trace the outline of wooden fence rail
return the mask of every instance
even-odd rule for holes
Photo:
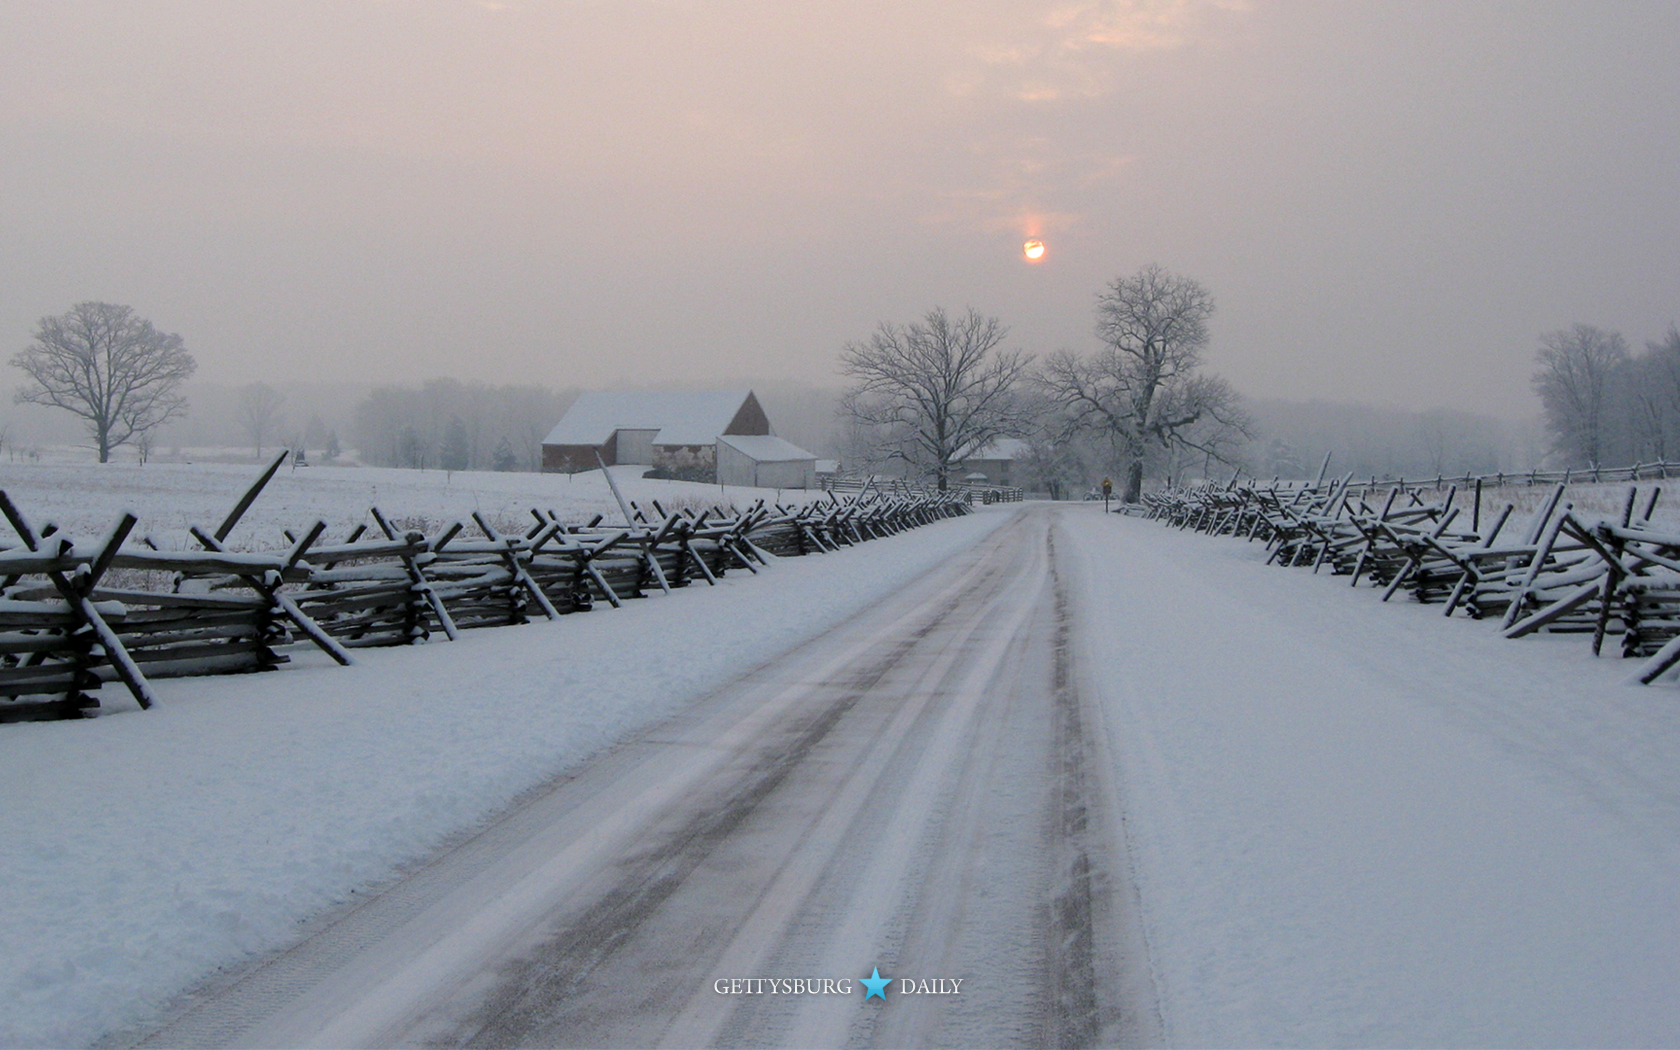
[[[854,475],[845,475],[830,478],[821,485],[828,492],[838,494],[858,494],[873,493],[890,496],[934,494],[936,490],[931,486],[904,479]],[[956,481],[947,491],[961,496],[969,502],[986,504],[1020,502],[1024,499],[1024,490],[1018,487],[980,482]]]
[[[1440,498],[1426,478],[1421,488],[1392,484],[1384,491],[1346,477],[1329,483],[1205,486],[1164,490],[1144,497],[1148,516],[1180,528],[1265,542],[1270,564],[1311,567],[1382,589],[1385,602],[1404,589],[1415,601],[1441,604],[1447,617],[1461,609],[1472,619],[1498,619],[1503,636],[1514,639],[1538,632],[1586,634],[1598,656],[1607,637],[1619,636],[1621,656],[1642,658],[1635,678],[1648,685],[1680,664],[1680,532],[1653,523],[1662,487],[1630,485],[1619,514],[1608,520],[1587,519],[1567,499],[1567,481],[1562,477],[1524,523],[1512,523],[1514,506],[1508,502],[1498,514],[1483,515],[1481,479],[1475,479],[1465,500],[1449,478]]]
[[[1546,471],[1539,470],[1453,475],[1441,474],[1406,477],[1370,476],[1364,479],[1349,476],[1346,486],[1352,491],[1386,490],[1390,487],[1444,489],[1454,486],[1467,490],[1474,486],[1551,486],[1556,484],[1642,482],[1680,478],[1680,463],[1665,461],[1610,468],[1580,467]],[[1251,476],[1247,484],[1268,488],[1296,490],[1321,486],[1325,480],[1322,469],[1316,481],[1272,479],[1267,483]],[[1327,468],[1330,458],[1327,454],[1324,461]]]
[[[152,540],[128,543],[137,519],[125,514],[102,541],[84,545],[47,528],[38,534],[17,504],[0,491],[0,507],[19,543],[0,547],[0,722],[85,716],[96,710],[100,685],[119,680],[144,709],[158,702],[150,680],[176,676],[250,672],[277,669],[297,645],[313,645],[341,664],[351,664],[356,648],[413,644],[475,628],[528,623],[702,583],[711,584],[733,569],[757,572],[771,558],[827,552],[970,511],[959,495],[868,495],[794,507],[764,504],[698,512],[628,504],[632,520],[626,525],[565,524],[553,510],[532,509],[532,526],[519,535],[504,535],[479,515],[436,532],[399,531],[377,507],[346,538],[330,543],[324,521],[285,535],[286,548],[257,552],[229,551],[223,543],[279,465],[283,455],[273,462],[215,531],[189,530],[200,550],[161,551]],[[106,586],[112,569],[135,570],[139,579],[168,579],[167,589]]]

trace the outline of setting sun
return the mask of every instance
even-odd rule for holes
[[[1046,249],[1044,243],[1039,240],[1030,240],[1025,242],[1023,249],[1025,258],[1029,261],[1036,262],[1043,258]]]

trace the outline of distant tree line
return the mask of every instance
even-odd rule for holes
[[[533,385],[494,386],[476,382],[442,378],[428,381],[417,388],[393,385],[377,387],[356,407],[356,438],[361,461],[373,465],[450,470],[539,471],[542,463],[541,442],[577,396],[575,391],[557,391]]]
[[[848,344],[841,353],[841,370],[856,381],[844,401],[849,465],[946,482],[997,438],[1016,438],[1011,479],[1029,490],[1073,497],[1109,477],[1119,497],[1134,502],[1148,479],[1228,478],[1233,472],[1296,479],[1313,476],[1329,452],[1335,472],[1382,478],[1513,472],[1538,465],[1543,443],[1537,428],[1441,407],[1421,412],[1350,404],[1245,400],[1227,381],[1203,369],[1215,302],[1205,285],[1153,264],[1111,281],[1096,297],[1093,351],[1059,351],[1037,360],[1007,346],[1003,324],[970,310],[959,318],[936,309],[909,325],[882,324],[866,342]],[[1680,452],[1680,334],[1650,347],[1646,357],[1602,365],[1603,344],[1619,341],[1580,330],[1548,336],[1547,347],[1567,360],[1575,410],[1565,434],[1579,445],[1627,460]],[[1596,421],[1597,430],[1576,424],[1577,417]]]
[[[1605,467],[1669,459],[1680,455],[1680,330],[1672,324],[1662,340],[1646,342],[1643,353],[1634,353],[1621,333],[1585,324],[1546,333],[1536,354],[1537,368],[1532,381],[1542,403],[1545,424],[1555,456],[1566,466]]]
[[[1201,368],[1214,306],[1209,290],[1193,279],[1150,266],[1111,281],[1096,297],[1096,348],[1084,355],[1062,350],[1039,360],[1009,345],[1005,325],[970,308],[958,316],[936,308],[909,324],[882,323],[869,338],[843,347],[840,368],[854,383],[845,393],[790,387],[771,399],[789,410],[778,414],[808,448],[834,450],[853,469],[903,475],[945,486],[1009,438],[1014,483],[1055,495],[1075,495],[1109,476],[1124,499],[1136,499],[1146,478],[1179,480],[1245,471],[1259,476],[1308,477],[1330,451],[1337,471],[1382,477],[1516,471],[1536,464],[1540,444],[1528,428],[1444,408],[1420,412],[1323,403],[1246,402],[1227,382]],[[43,318],[30,345],[11,360],[31,380],[16,393],[18,403],[63,409],[77,418],[102,461],[125,442],[137,448],[143,463],[166,426],[175,445],[235,445],[240,436],[259,457],[267,447],[287,447],[331,463],[341,453],[340,427],[362,463],[420,469],[538,471],[544,438],[576,397],[576,392],[440,378],[415,386],[386,385],[358,390],[263,383],[202,391],[211,409],[184,431],[182,384],[194,367],[178,336],[159,332],[123,305],[83,302],[61,317]],[[1578,325],[1543,336],[1534,379],[1554,457],[1572,466],[1615,465],[1680,456],[1680,329],[1635,356],[1619,333]],[[838,400],[842,434],[826,428]],[[0,422],[0,442],[15,443],[15,436]]]

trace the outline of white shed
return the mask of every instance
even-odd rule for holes
[[[769,435],[720,435],[717,441],[717,479],[719,484],[792,489],[816,488],[816,456],[783,439]]]

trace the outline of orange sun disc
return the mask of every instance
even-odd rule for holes
[[[1028,240],[1023,246],[1023,251],[1024,255],[1027,260],[1036,262],[1044,257],[1046,249],[1044,243],[1038,240]]]

